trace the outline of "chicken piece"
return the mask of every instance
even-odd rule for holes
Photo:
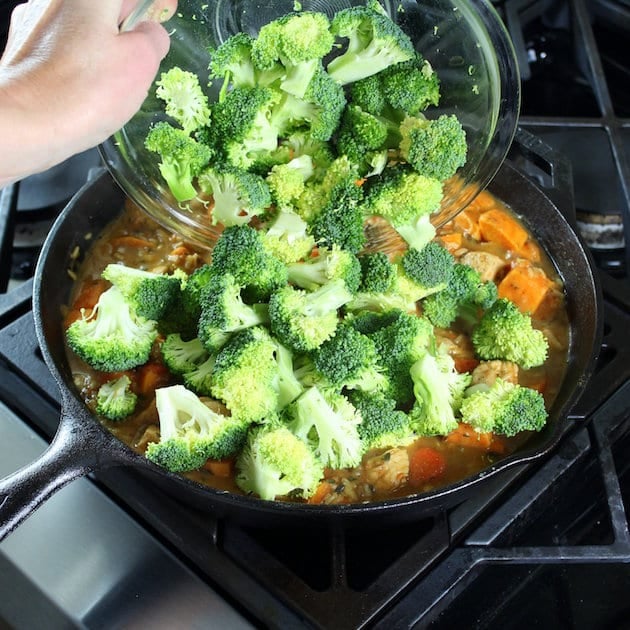
[[[409,473],[409,456],[406,448],[399,447],[391,449],[369,458],[364,461],[364,470],[363,477],[366,483],[373,487],[376,493],[388,493],[406,484]]]
[[[469,251],[462,256],[458,261],[473,268],[478,271],[481,277],[482,281],[494,281],[497,277],[500,271],[506,266],[506,262],[500,257],[492,253],[481,251]]]
[[[499,378],[507,382],[518,384],[519,369],[517,364],[508,361],[494,360],[489,361],[482,361],[472,372],[472,377],[471,386],[482,383],[491,386]]]

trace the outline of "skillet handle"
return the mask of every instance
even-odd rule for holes
[[[8,535],[43,503],[56,492],[70,482],[94,471],[117,463],[116,457],[110,461],[104,460],[99,454],[105,438],[95,419],[91,417],[88,411],[71,396],[67,396],[63,403],[59,427],[51,443],[38,459],[0,481],[0,542]]]

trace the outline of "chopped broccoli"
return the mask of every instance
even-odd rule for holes
[[[251,430],[247,441],[236,462],[236,483],[245,492],[255,494],[266,501],[289,495],[303,498],[307,498],[312,495],[324,473],[323,466],[309,446],[284,426],[275,424],[261,426]]]
[[[262,233],[246,224],[242,226],[232,226],[225,229],[217,240],[212,252],[212,268],[217,275],[232,274],[238,283],[245,288],[244,297],[250,298],[254,301],[265,301],[272,292],[285,285],[287,281],[287,267],[266,249]]]
[[[338,324],[338,309],[351,299],[352,295],[347,289],[343,280],[337,279],[323,285],[315,291],[309,292],[287,285],[272,294],[269,303],[269,315],[272,332],[282,343],[295,351],[307,352],[315,349],[334,334]]]
[[[394,288],[396,280],[396,269],[384,252],[374,252],[360,255],[359,260],[361,268],[361,283],[359,287],[359,292],[376,293],[386,293],[390,291]]]
[[[504,298],[498,298],[482,316],[479,322],[472,331],[471,338],[475,351],[480,358],[488,360],[493,359],[501,359],[511,361],[526,369],[543,364],[546,359],[548,350],[548,343],[542,331],[533,327],[530,314],[522,313],[514,303]]]
[[[275,388],[278,394],[278,412],[292,402],[304,391],[304,387],[296,375],[294,369],[293,352],[280,343],[276,342],[275,358],[277,365],[277,373],[275,381]]]
[[[465,394],[460,410],[462,421],[482,432],[490,432],[511,437],[523,431],[540,431],[546,423],[547,415],[544,398],[538,391],[502,380],[497,378],[491,386],[476,385],[469,388]]]
[[[388,105],[397,112],[413,116],[425,110],[430,106],[438,105],[440,97],[440,90],[438,77],[428,61],[424,60],[422,56],[416,52],[413,58],[388,67],[378,75],[381,82],[383,96]],[[385,115],[394,119],[390,109],[386,112],[380,111]]]
[[[497,298],[497,288],[495,283],[491,281],[482,281],[478,271],[467,265],[456,263],[445,289],[426,297],[422,302],[423,313],[435,326],[446,328],[457,318],[461,317],[470,323],[476,323],[484,310],[489,308]]]
[[[73,352],[95,369],[105,372],[123,371],[143,364],[148,360],[153,343],[157,336],[156,322],[139,316],[117,287],[113,286],[101,294],[97,303],[90,314],[82,311],[82,317],[71,324],[66,331],[66,339]]]
[[[378,362],[378,355],[374,341],[354,328],[349,323],[341,323],[337,328],[334,335],[322,343],[312,354],[315,367],[332,385],[338,388],[357,389],[364,391],[374,391],[386,389],[389,383],[383,369]]]
[[[313,174],[313,164],[311,156],[306,154],[297,157],[286,163],[277,164],[272,167],[266,178],[272,197],[277,206],[281,208],[291,208],[303,192],[305,183]]]
[[[200,339],[196,337],[188,340],[184,340],[180,333],[172,333],[167,335],[162,344],[160,349],[163,360],[170,372],[176,375],[182,375],[193,370],[206,361],[209,356],[208,352],[202,343]]]
[[[337,150],[340,155],[345,155],[354,163],[363,165],[362,171],[367,171],[367,164],[366,155],[373,151],[377,151],[383,148],[388,136],[388,126],[379,118],[363,110],[358,105],[348,104],[344,110],[336,137]]]
[[[305,391],[300,397],[287,408],[288,416],[287,425],[291,432],[310,445],[325,466],[335,469],[357,466],[361,460],[364,450],[358,430],[362,417],[345,396],[329,389],[323,389],[313,386]]]
[[[145,454],[148,459],[172,472],[183,472],[198,469],[209,459],[224,459],[232,456],[240,450],[246,439],[247,425],[232,418],[215,412],[208,406],[198,396],[181,385],[156,389],[156,403],[160,427],[160,441],[149,443]]]
[[[272,416],[278,408],[278,391],[276,387],[278,371],[278,365],[275,359],[277,347],[266,328],[258,325],[235,333],[220,350],[216,356],[212,377],[212,395],[223,402],[235,418],[249,423],[259,421]]]
[[[364,111],[376,116],[382,114],[386,106],[386,103],[379,74],[374,74],[352,83],[348,86],[349,102],[359,107]]]
[[[96,412],[109,420],[117,422],[123,420],[134,412],[137,402],[137,396],[131,389],[131,380],[125,373],[121,376],[105,382],[99,387],[96,397]]]
[[[211,212],[211,219],[213,224],[221,224],[225,226],[242,225],[250,222],[253,217],[263,214],[271,204],[271,196],[269,188],[265,180],[260,176],[235,167],[227,167],[205,168],[198,176],[198,186],[204,193],[212,195],[213,202]]]
[[[378,178],[370,178],[365,195],[364,210],[367,214],[375,214],[385,217],[395,227],[413,222],[421,216],[431,214],[439,209],[443,194],[442,183],[438,180],[421,174],[404,165],[386,167]]]
[[[212,396],[212,382],[214,365],[217,357],[213,354],[208,354],[204,361],[196,365],[182,375],[183,381],[187,388],[199,395],[204,396]]]
[[[284,69],[279,62],[264,70],[255,66],[252,57],[252,50],[254,39],[251,35],[242,32],[238,32],[227,39],[212,52],[209,68],[211,78],[223,79],[225,90],[228,86],[237,87],[245,87],[268,86],[278,81],[284,73]]]
[[[458,373],[455,369],[453,360],[448,354],[440,353],[436,355],[427,352],[411,366],[409,373],[412,379],[415,402],[409,414],[411,427],[418,435],[446,435],[458,427],[456,415],[461,405],[465,389],[470,385],[471,375],[467,373]]]
[[[262,239],[265,249],[282,262],[288,265],[295,263],[309,256],[315,245],[315,240],[308,232],[308,224],[298,215],[292,212],[279,211],[264,231]]]
[[[241,297],[241,287],[232,274],[226,273],[222,275],[215,275],[205,287],[201,297],[201,312],[198,325],[198,337],[208,352],[216,352],[225,344],[232,334],[250,327],[268,323],[267,305],[263,303],[252,305],[246,304]]]
[[[201,297],[203,289],[214,275],[214,271],[211,265],[206,263],[195,269],[188,277],[182,288],[182,297],[183,317],[187,320],[191,320],[195,322],[195,334],[197,327],[197,322],[201,313]]]
[[[435,241],[431,241],[420,250],[411,248],[404,253],[401,262],[405,274],[422,287],[429,289],[442,289],[446,287],[453,272],[455,260],[451,253],[444,247]]]
[[[159,154],[160,158],[159,170],[175,199],[179,202],[191,200],[197,196],[197,191],[193,182],[198,173],[208,164],[214,155],[214,150],[207,145],[198,142],[183,131],[172,126],[168,122],[161,121],[151,127],[145,140],[145,145],[148,150]]]
[[[352,326],[373,340],[376,347],[380,363],[384,368],[389,381],[388,396],[395,399],[399,406],[404,406],[413,401],[413,384],[410,374],[411,366],[433,346],[435,341],[433,328],[429,321],[424,318],[398,310],[392,310],[384,313],[361,313],[350,320]]]
[[[353,254],[334,245],[330,249],[323,247],[318,249],[317,256],[312,256],[304,261],[287,265],[289,281],[301,288],[313,291],[332,280],[342,280],[349,292],[354,293],[358,289],[361,278],[361,268],[358,258]]]
[[[237,87],[228,92],[223,100],[215,104],[213,116],[213,130],[223,155],[231,165],[247,170],[255,163],[258,157],[276,149],[278,145],[278,129],[270,122],[270,116],[280,97],[278,92],[269,88],[256,86],[252,88]]]
[[[198,77],[193,73],[176,66],[163,73],[156,82],[156,96],[165,102],[165,112],[179,123],[182,127],[184,132],[188,134],[209,124],[211,113],[207,95],[203,91]]]
[[[432,223],[429,215],[426,214],[415,217],[410,221],[406,223],[400,223],[395,226],[396,230],[405,241],[410,248],[414,248],[420,250],[432,240],[436,234],[436,229]]]
[[[303,97],[312,78],[319,67],[322,59],[331,49],[335,40],[330,30],[330,23],[325,13],[306,11],[284,15],[264,25],[260,30],[252,45],[252,57],[256,68],[267,70],[280,63],[284,69],[284,74],[280,82],[280,89],[299,98]]]
[[[400,147],[401,156],[420,174],[432,179],[443,181],[454,175],[458,168],[464,165],[467,153],[466,134],[461,124],[455,115],[442,115],[432,121],[421,115],[405,118],[399,128],[401,136]]]
[[[374,3],[372,6],[355,6],[340,11],[332,18],[331,31],[335,36],[348,39],[347,48],[327,65],[327,70],[334,79],[344,85],[377,73],[394,64],[412,59],[415,53],[413,45],[409,38],[395,22],[381,10],[377,10]]]
[[[102,277],[117,287],[139,316],[153,320],[158,320],[163,317],[175,302],[181,290],[181,278],[175,275],[169,275],[151,272],[116,263],[109,263],[102,273]]]
[[[417,438],[411,429],[408,415],[402,411],[396,409],[396,401],[380,393],[366,393],[360,392],[352,392],[349,396],[350,400],[361,415],[362,421],[357,429],[366,449],[379,448],[387,448],[408,445]]]

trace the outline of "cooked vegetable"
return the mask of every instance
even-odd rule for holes
[[[96,401],[96,411],[111,421],[119,421],[123,420],[134,412],[137,402],[137,395],[131,389],[131,380],[126,374],[106,382],[98,389]]]

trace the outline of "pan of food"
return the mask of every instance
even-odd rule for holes
[[[397,70],[372,70],[379,80],[358,78],[347,57],[333,65],[336,89],[316,63],[310,89],[290,73],[287,49],[276,61],[263,63],[265,86],[232,86],[237,68],[230,66],[210,124],[197,78],[170,67],[157,83],[172,121],[160,120],[148,128],[145,144],[155,153],[165,192],[178,198],[177,207],[211,226],[207,241],[192,240],[152,213],[106,171],[84,186],[60,215],[44,244],[34,279],[33,314],[41,351],[62,393],[58,433],[40,459],[0,482],[0,538],[6,535],[53,493],[74,479],[113,466],[133,467],[177,499],[221,517],[262,525],[288,518],[344,522],[409,520],[456,504],[502,470],[546,456],[572,428],[571,410],[593,370],[601,338],[600,294],[587,252],[561,212],[545,194],[508,161],[503,163],[485,191],[460,177],[470,145],[467,126],[454,113],[430,116],[441,89],[429,64],[413,55],[386,62]],[[369,24],[405,50],[399,31],[371,4],[343,15],[336,28]],[[345,103],[331,124],[330,111],[312,110],[309,92],[326,84]],[[201,127],[184,116],[168,91],[186,82],[186,106],[202,107]],[[253,50],[251,39],[228,39],[214,60]],[[300,32],[292,18],[280,18],[266,46]],[[419,101],[398,88],[412,79],[432,96]],[[288,102],[309,113],[295,119],[282,106]],[[374,115],[376,89],[390,103]],[[467,202],[453,213],[451,201],[463,195]],[[192,150],[197,162],[195,174],[186,165]],[[270,120],[276,135],[269,144]]]

